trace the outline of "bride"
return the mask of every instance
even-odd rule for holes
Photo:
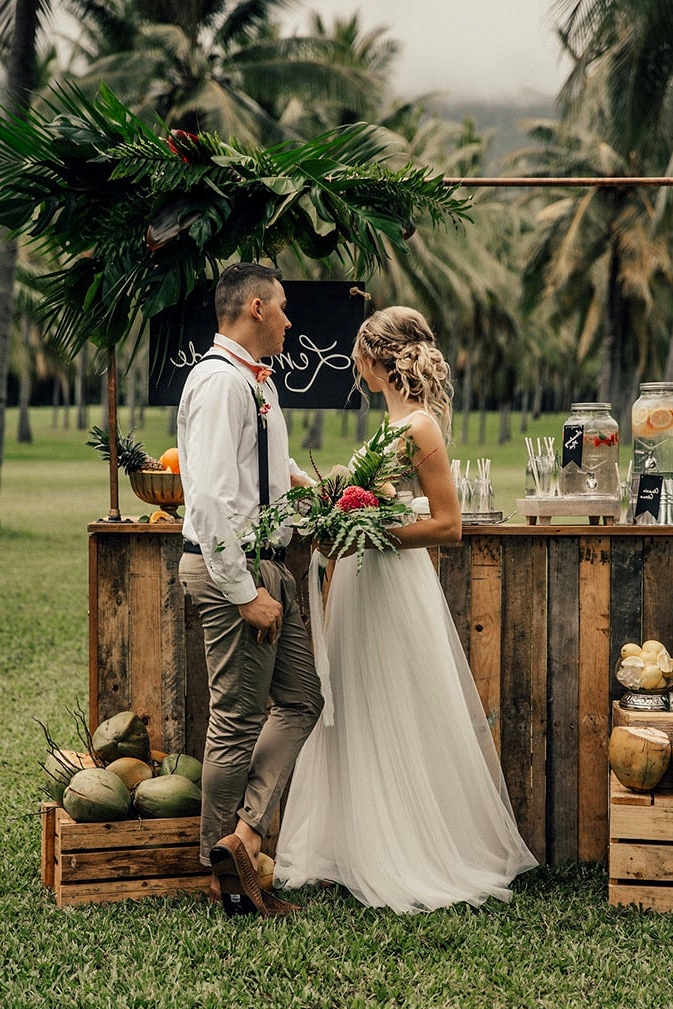
[[[511,879],[537,864],[518,832],[488,724],[443,593],[426,547],[458,543],[461,536],[461,512],[446,450],[451,421],[450,372],[424,317],[411,308],[394,307],[374,313],[360,328],[352,354],[357,370],[372,392],[383,392],[391,424],[400,426],[417,447],[415,457],[422,460],[412,486],[399,488],[427,498],[431,516],[395,529],[391,536],[400,553],[367,550],[360,573],[353,555],[336,561],[325,608],[325,637],[334,709],[333,720],[320,720],[297,760],[277,847],[275,885],[293,888],[321,880],[343,884],[362,904],[405,912],[431,911],[463,900],[477,907],[490,896],[509,900]]]

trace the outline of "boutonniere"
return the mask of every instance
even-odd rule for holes
[[[266,401],[261,384],[258,384],[254,390],[255,396],[257,403],[257,410],[263,427],[266,427],[266,416],[271,408],[271,404]],[[259,378],[257,382],[262,382]]]

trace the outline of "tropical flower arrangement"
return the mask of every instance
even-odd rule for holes
[[[313,486],[293,488],[275,502],[261,508],[259,520],[243,532],[247,549],[255,551],[255,559],[258,564],[261,549],[273,541],[279,527],[291,522],[301,535],[310,536],[328,552],[331,558],[336,559],[354,551],[357,555],[357,572],[361,569],[367,545],[382,551],[389,550],[397,552],[390,530],[416,517],[412,508],[397,497],[396,482],[412,476],[420,464],[412,461],[417,448],[410,438],[404,438],[407,427],[392,426],[386,416],[375,435],[356,452],[348,466],[336,465],[324,476],[314,467],[318,480]]]

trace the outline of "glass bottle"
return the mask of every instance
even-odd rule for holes
[[[633,470],[636,474],[651,472],[673,477],[673,383],[660,382],[640,384],[640,396],[632,405]]]
[[[573,403],[571,407],[571,414],[563,426],[562,456],[558,482],[560,495],[619,496],[619,426],[610,413],[611,403]]]

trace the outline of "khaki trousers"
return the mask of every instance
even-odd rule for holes
[[[319,717],[323,704],[310,644],[295,597],[296,587],[290,571],[279,562],[261,560],[257,580],[284,607],[281,634],[273,646],[267,641],[257,644],[257,630],[241,618],[237,606],[228,602],[211,579],[201,555],[183,554],[179,568],[181,584],[199,613],[203,629],[210,696],[209,718],[203,761],[200,861],[210,866],[210,850],[220,838],[233,832],[239,817],[264,838],[300,750]]]

